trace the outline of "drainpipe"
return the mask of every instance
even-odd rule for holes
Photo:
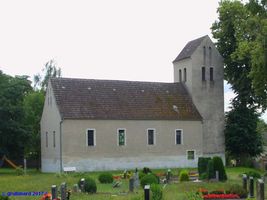
[[[60,173],[64,172],[63,171],[63,167],[62,156],[62,126],[63,120],[61,120],[60,123]]]

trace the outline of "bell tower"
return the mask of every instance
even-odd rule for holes
[[[189,42],[186,45],[173,62],[174,76],[174,82],[179,82],[185,85],[192,98],[194,103],[202,117],[202,121],[203,125],[201,130],[203,134],[203,152],[204,156],[209,156],[218,155],[224,157],[224,126],[224,89],[223,82],[224,78],[223,65],[223,59],[208,35]]]

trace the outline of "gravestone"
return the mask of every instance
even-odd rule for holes
[[[145,185],[144,190],[144,200],[150,200],[150,185]]]
[[[245,174],[243,174],[242,181],[243,185],[242,183],[243,186],[243,190],[244,188],[247,192],[247,175]]]
[[[61,200],[66,200],[67,199],[66,196],[67,191],[67,187],[66,183],[62,183],[60,189],[61,196]]]
[[[264,200],[264,183],[262,179],[258,179],[256,185],[256,199],[259,200]]]
[[[218,183],[219,180],[219,171],[215,171],[215,178]]]
[[[166,175],[166,180],[168,184],[170,182],[171,174],[171,170],[169,168]]]
[[[134,182],[134,187],[137,188],[138,188],[140,184],[139,179],[139,172],[137,171],[136,172],[135,171],[133,176]]]
[[[83,177],[80,181],[80,186],[81,192],[82,192],[86,191],[84,189],[85,179]]]
[[[52,185],[51,188],[52,199],[56,199],[57,197],[57,186],[56,185]]]
[[[253,177],[249,177],[249,196],[250,198],[254,198],[254,178]]]
[[[132,192],[134,191],[134,178],[130,178],[129,181],[129,191]]]

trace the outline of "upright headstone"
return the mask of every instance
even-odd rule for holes
[[[57,197],[57,186],[56,185],[52,185],[51,188],[52,199],[56,199]]]
[[[219,171],[215,171],[215,177],[216,181],[219,181]]]
[[[170,182],[171,174],[171,170],[169,168],[166,175],[166,180],[168,184]]]
[[[247,192],[247,175],[245,174],[243,174],[242,178],[242,182],[243,190],[244,188]]]
[[[139,179],[139,175],[138,171],[136,171],[133,176],[134,180],[134,187],[137,188],[138,188],[140,184]]]
[[[258,179],[256,185],[256,199],[259,200],[264,200],[264,181],[262,179]]]
[[[132,192],[134,191],[134,178],[130,178],[129,181],[129,191]]]
[[[80,186],[81,192],[82,192],[86,191],[84,189],[85,179],[83,177],[80,181]]]
[[[254,198],[254,178],[253,177],[249,177],[249,196],[250,198]]]
[[[27,161],[24,157],[24,174],[28,173],[27,172]]]
[[[144,200],[150,200],[150,185],[145,185],[144,190]]]
[[[62,183],[60,189],[61,196],[61,200],[66,200],[67,198],[66,199],[67,194],[66,196],[67,191],[67,187],[66,183]]]
[[[74,184],[73,187],[73,192],[78,192],[79,188],[78,189],[78,184]]]

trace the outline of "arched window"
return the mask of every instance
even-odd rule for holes
[[[202,81],[205,81],[206,80],[205,75],[206,74],[205,67],[202,67]]]
[[[188,81],[187,80],[187,77],[186,68],[184,68],[184,82]]]
[[[209,47],[209,66],[213,65],[212,64],[212,49],[213,48]]]
[[[210,81],[214,81],[214,76],[213,71],[214,71],[212,66],[211,68],[210,66]]]
[[[179,82],[182,82],[182,71],[183,70],[179,69]]]
[[[203,50],[203,64],[205,67],[206,63],[206,47],[204,45]]]

